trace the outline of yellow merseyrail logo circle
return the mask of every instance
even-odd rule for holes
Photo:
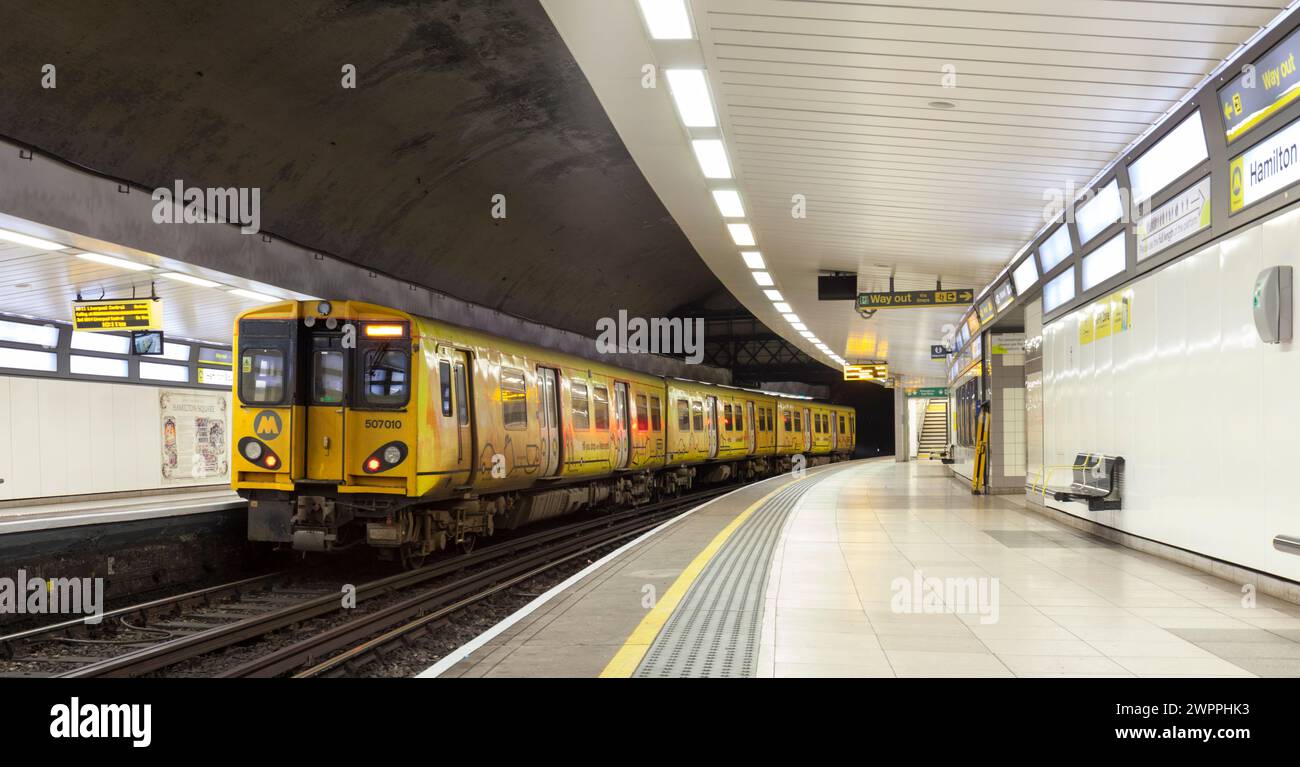
[[[265,410],[260,412],[255,416],[253,426],[254,431],[257,436],[265,440],[274,439],[280,435],[282,428],[282,422],[278,413],[270,410]]]

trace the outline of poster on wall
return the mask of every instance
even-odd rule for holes
[[[1125,332],[1132,327],[1132,311],[1133,293],[1131,289],[1114,293],[1098,301],[1079,313],[1079,344],[1084,345]]]
[[[163,390],[159,393],[161,440],[161,473],[164,483],[187,483],[196,481],[217,483],[229,480],[229,464],[227,438],[227,394],[184,390]]]

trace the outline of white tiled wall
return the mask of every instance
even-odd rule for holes
[[[161,437],[158,387],[78,381],[0,376],[0,480],[0,500],[6,500],[153,489],[165,486],[161,474]],[[168,486],[212,483],[167,482]]]
[[[1001,412],[1003,429],[1002,435],[1003,454],[1001,463],[1003,477],[1024,477],[1026,468],[1025,419],[1025,390],[1021,388],[1005,388],[1000,391],[1002,398],[999,409],[993,412]]]
[[[1078,311],[1044,328],[1043,414],[1046,461],[1056,464],[1070,463],[1078,452],[1103,452],[1125,456],[1127,467],[1123,510],[1091,513],[1078,504],[1050,504],[1129,532],[1287,578],[1300,581],[1300,557],[1273,550],[1271,540],[1276,534],[1300,535],[1300,505],[1294,468],[1300,445],[1300,353],[1295,344],[1269,345],[1259,342],[1252,319],[1252,289],[1257,273],[1268,265],[1300,265],[1300,208],[1231,236],[1133,284],[1132,327],[1125,332],[1081,345]]]

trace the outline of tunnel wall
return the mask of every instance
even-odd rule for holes
[[[201,486],[229,487],[229,475],[216,480],[164,479],[162,465],[164,458],[161,394],[172,390],[163,387],[84,381],[0,376],[0,489],[0,501]],[[226,392],[179,390],[180,395],[223,396],[226,404],[226,463],[229,455],[230,394]]]
[[[1300,580],[1300,557],[1276,551],[1270,543],[1276,534],[1300,535],[1300,504],[1297,500],[1296,456],[1300,453],[1300,400],[1294,384],[1300,377],[1300,356],[1294,343],[1271,345],[1260,342],[1252,317],[1252,293],[1258,271],[1273,264],[1300,267],[1300,208],[1294,207],[1277,216],[1242,230],[1123,288],[1131,293],[1131,316],[1126,329],[1104,337],[1081,337],[1080,328],[1089,315],[1085,308],[1044,326],[1043,367],[1044,460],[1051,465],[1071,464],[1079,452],[1102,452],[1126,458],[1123,510],[1091,512],[1082,504],[1048,501],[1048,505],[1120,530],[1292,580]],[[1052,484],[1068,483],[1068,477],[1058,475]]]

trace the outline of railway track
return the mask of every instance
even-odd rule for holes
[[[276,585],[284,573],[272,573],[107,612],[104,620],[118,620],[138,635],[164,628],[169,636],[104,642],[127,647],[127,651],[108,657],[79,657],[31,658],[35,661],[75,667],[50,675],[73,678],[138,676],[157,672],[237,646],[245,646],[289,629],[304,636],[216,674],[225,677],[267,677],[295,671],[294,677],[336,673],[388,644],[436,626],[450,614],[572,560],[639,534],[680,512],[735,488],[731,485],[649,505],[621,511],[525,535],[409,571],[358,584],[353,592],[356,605],[380,600],[381,607],[328,627],[312,629],[311,622],[336,618],[343,609],[342,589],[285,589]],[[86,621],[76,620],[0,637],[0,652],[13,649],[27,642],[49,640],[73,630]],[[176,612],[193,603],[204,606],[200,616],[224,621],[206,626],[185,620],[162,620],[146,626],[131,626],[126,620]],[[233,596],[239,601],[222,603]]]

